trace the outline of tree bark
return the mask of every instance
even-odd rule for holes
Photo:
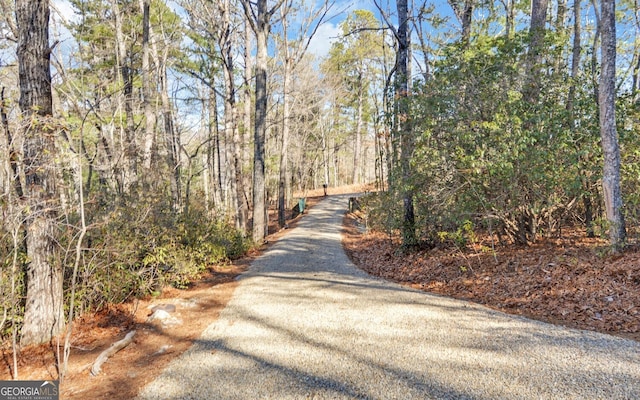
[[[210,90],[208,102],[208,117],[209,115],[208,128],[209,145],[208,150],[209,170],[211,185],[213,192],[213,204],[216,209],[222,209],[223,206],[221,160],[219,131],[218,127],[217,106],[216,95],[214,91]]]
[[[266,119],[268,102],[267,95],[267,40],[269,29],[269,18],[267,12],[267,0],[258,0],[258,11],[256,25],[257,53],[255,69],[256,73],[255,98],[256,96],[254,135],[254,157],[253,180],[253,222],[252,235],[255,242],[262,242],[266,236],[268,227],[266,209],[265,176],[265,146],[267,123]]]
[[[282,136],[280,154],[279,183],[278,200],[278,222],[280,227],[284,227],[286,223],[287,194],[289,189],[288,166],[289,129],[290,124],[289,121],[291,112],[290,107],[289,91],[291,70],[291,60],[289,56],[288,46],[285,50],[285,65],[283,81],[283,115]],[[287,43],[285,38],[285,44]]]
[[[175,126],[173,107],[169,94],[169,86],[167,72],[167,67],[170,48],[165,44],[161,54],[153,39],[151,47],[155,63],[157,67],[159,84],[159,92],[161,104],[161,110],[164,132],[165,143],[167,152],[166,160],[168,168],[170,172],[169,177],[172,206],[173,210],[179,213],[183,211],[184,203],[183,199],[181,175],[182,175],[182,168],[181,155],[182,147],[180,135]],[[154,37],[154,31],[149,26],[149,31],[150,37]]]
[[[240,141],[240,132],[238,126],[238,109],[236,97],[236,89],[234,72],[235,68],[233,56],[234,38],[232,34],[230,2],[227,0],[220,2],[220,13],[222,17],[222,23],[220,29],[219,41],[223,60],[224,79],[226,91],[225,104],[225,122],[226,136],[231,144],[229,158],[233,161],[229,164],[231,179],[231,201],[235,210],[235,225],[237,229],[244,231],[246,228],[246,213],[244,197],[244,191],[242,175],[242,163]]]
[[[632,99],[636,105],[636,106],[640,105],[640,50],[636,47],[634,54],[634,63],[632,75]],[[635,25],[636,32],[640,31],[640,6],[638,0],[634,0],[634,9],[636,17],[635,20]]]
[[[354,157],[352,179],[352,184],[359,184],[359,173],[361,161],[362,145],[362,129],[364,116],[363,115],[365,93],[364,92],[362,72],[358,72],[357,87],[358,94],[357,98],[356,121],[354,152]]]
[[[596,49],[601,36],[601,25],[602,27],[600,11],[598,7],[597,0],[591,0],[593,8],[596,25],[596,30],[593,36],[592,44],[591,59],[591,77],[593,85],[593,89],[594,101],[599,104],[599,83],[597,79],[598,75],[598,63],[597,61],[598,53]]]
[[[514,21],[515,19],[515,0],[501,0],[505,8],[506,19],[505,20],[505,37],[508,39],[512,37]]]
[[[557,32],[564,32],[566,26],[567,4],[567,0],[558,0],[557,5],[557,13],[555,26]]]
[[[125,122],[124,133],[124,139],[121,143],[121,148],[123,156],[122,160],[124,165],[121,169],[121,185],[120,189],[122,193],[130,194],[132,188],[137,182],[137,161],[138,153],[135,135],[136,130],[134,117],[133,90],[133,72],[128,59],[122,23],[122,15],[117,0],[111,0],[115,24],[115,32],[118,68],[123,87],[123,92],[125,116]]]
[[[576,129],[574,106],[575,106],[575,97],[577,81],[580,72],[581,44],[581,0],[574,0],[574,25],[571,68],[571,80],[568,95],[566,108],[568,112],[568,125],[572,131]],[[591,186],[585,171],[581,171],[581,183],[584,194],[582,196],[586,231],[588,237],[594,237],[595,233],[593,225],[593,211],[591,197]],[[583,161],[584,157],[580,155],[580,160]]]
[[[61,266],[56,263],[56,228],[55,224],[58,213],[56,206],[58,195],[55,170],[57,151],[55,143],[55,133],[46,120],[52,118],[53,111],[51,86],[49,34],[48,30],[50,13],[48,0],[16,0],[16,16],[18,31],[18,41],[17,52],[19,73],[20,95],[19,104],[25,120],[23,159],[25,182],[24,188],[26,201],[26,240],[29,263],[27,267],[27,291],[23,325],[21,331],[21,345],[47,342],[64,329],[63,301],[63,276]]]
[[[234,63],[232,49],[231,27],[230,16],[229,1],[225,0],[218,3],[220,19],[218,26],[219,29],[217,34],[221,55],[225,91],[224,94],[224,122],[226,143],[232,144],[226,147],[226,159],[231,161],[227,163],[227,169],[229,177],[231,203],[234,210],[235,226],[240,230],[241,222],[240,206],[239,202],[241,199],[238,195],[237,179],[238,175],[238,165],[236,151],[237,112],[236,99],[236,90],[234,78]]]
[[[620,183],[620,155],[615,117],[615,111],[616,87],[615,82],[616,60],[615,0],[601,0],[601,69],[599,89],[600,130],[604,161],[603,176],[602,181],[606,215],[609,225],[609,235],[610,243],[614,251],[621,251],[626,239],[626,231],[624,217],[622,210],[623,204]]]
[[[253,77],[252,58],[251,49],[252,51],[252,31],[245,15],[244,56],[244,86],[244,111],[243,134],[241,140],[241,147],[243,164],[250,161],[249,147],[248,144],[250,138],[249,133],[251,128],[252,118],[251,113],[252,99],[251,82]],[[245,221],[248,221],[248,213],[249,203],[248,196],[243,194],[244,205],[243,209],[245,216]],[[246,178],[243,173],[243,188],[248,190],[248,186],[245,184]]]
[[[411,247],[417,244],[415,229],[415,219],[413,199],[413,192],[411,179],[412,175],[410,162],[413,154],[414,140],[409,120],[408,99],[409,81],[408,60],[409,43],[408,28],[408,9],[407,0],[398,0],[397,5],[399,24],[397,33],[398,39],[398,52],[396,78],[396,97],[398,104],[397,128],[401,142],[400,166],[402,178],[401,189],[403,201],[403,210],[402,238],[404,247]]]
[[[449,0],[449,3],[454,11],[454,13],[461,24],[461,36],[463,44],[466,46],[469,44],[471,31],[471,27],[473,12],[474,0],[465,0],[464,3],[460,4],[459,0]]]
[[[567,111],[569,112],[570,126],[574,127],[573,114],[574,102],[575,98],[576,82],[579,73],[581,52],[581,0],[574,0],[574,30],[572,51],[571,74],[571,84],[570,84],[567,102]]]
[[[167,163],[170,170],[170,186],[173,210],[181,213],[183,205],[182,197],[181,174],[182,165],[181,162],[181,142],[179,133],[176,131],[173,118],[173,112],[172,105],[169,98],[166,65],[168,50],[165,50],[162,61],[158,63],[159,67],[161,92],[162,112],[163,116],[165,137],[167,148]]]
[[[148,171],[151,169],[152,150],[155,137],[155,115],[152,102],[151,80],[152,81],[150,66],[150,0],[140,0],[143,16],[142,60],[142,79],[143,101],[145,120],[145,136],[143,152],[143,168]]]
[[[532,0],[531,7],[531,17],[529,35],[530,39],[530,43],[526,60],[526,76],[524,92],[524,97],[529,103],[534,104],[538,102],[540,91],[540,65],[544,51],[545,26],[547,16],[548,0]]]
[[[635,103],[638,104],[640,103],[640,95],[639,97],[640,91],[640,52],[635,54],[636,63],[633,70],[632,79],[632,98]]]
[[[256,101],[255,108],[254,137],[253,198],[253,218],[252,237],[255,242],[259,243],[263,241],[268,232],[268,215],[266,211],[265,148],[267,124],[267,108],[268,104],[267,91],[267,41],[270,29],[270,20],[275,11],[280,8],[285,0],[277,0],[269,10],[267,0],[257,0],[257,13],[253,12],[252,3],[248,0],[242,0],[243,9],[248,22],[256,36],[256,60],[255,69],[256,73],[255,94]]]

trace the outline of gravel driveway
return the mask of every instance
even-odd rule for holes
[[[241,278],[241,284],[217,322],[209,326],[192,348],[169,365],[159,377],[143,389],[138,399],[631,399],[640,399],[640,343],[585,331],[573,330],[503,314],[472,303],[422,293],[374,278],[356,269],[343,252],[340,237],[341,221],[347,206],[347,196],[328,197],[314,207],[291,232],[276,243]]]

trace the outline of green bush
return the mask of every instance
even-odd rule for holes
[[[94,309],[111,302],[117,303],[132,298],[158,294],[165,284],[184,289],[213,264],[225,263],[241,256],[249,249],[250,243],[242,234],[229,224],[205,217],[202,213],[193,212],[185,215],[177,215],[165,204],[152,202],[143,206],[129,207],[121,206],[108,213],[94,218],[104,221],[89,230],[86,237],[85,265],[81,268],[79,280],[78,303],[84,309]]]

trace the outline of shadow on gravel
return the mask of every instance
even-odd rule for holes
[[[634,348],[634,342],[616,339],[616,346],[600,335],[582,331],[549,329],[545,324],[517,317],[506,317],[501,313],[441,297],[376,282],[335,279],[272,273],[255,275],[265,279],[260,286],[276,302],[309,303],[310,313],[326,300],[328,289],[352,295],[354,300],[344,300],[344,307],[353,310],[352,306],[363,302],[369,292],[385,292],[382,298],[370,303],[362,309],[361,321],[365,319],[366,313],[382,306],[420,310],[428,309],[437,311],[428,313],[429,325],[443,326],[450,334],[446,339],[434,337],[432,342],[410,337],[390,336],[376,332],[377,322],[371,321],[366,327],[358,326],[360,335],[352,347],[337,347],[329,340],[316,339],[331,336],[333,331],[317,327],[321,334],[291,329],[285,322],[277,323],[256,313],[250,308],[238,307],[234,310],[237,317],[251,324],[285,337],[289,343],[296,343],[322,351],[330,360],[347,360],[374,370],[374,376],[390,377],[406,389],[424,394],[429,398],[446,399],[494,399],[491,395],[469,395],[435,373],[428,379],[415,374],[415,370],[402,368],[402,364],[376,360],[358,353],[358,341],[399,342],[419,353],[424,347],[431,347],[436,353],[424,357],[428,368],[455,371],[462,381],[473,375],[473,381],[482,381],[488,373],[487,385],[502,385],[511,381],[548,394],[548,389],[558,385],[559,393],[569,394],[582,393],[577,398],[589,398],[589,392],[600,395],[592,398],[640,398],[638,355],[634,352],[624,353],[625,341]],[[356,386],[281,366],[228,347],[222,342],[216,342],[208,346],[247,358],[287,376],[295,377],[302,385],[314,390],[333,390],[353,398],[388,398],[374,393],[361,393]],[[301,291],[291,291],[291,282],[299,282]],[[615,353],[616,363],[596,361],[609,358]],[[615,387],[627,396],[615,396],[611,390]],[[423,324],[422,316],[418,311],[416,324]],[[410,301],[416,294],[420,295],[421,301]],[[559,388],[566,384],[566,392]],[[495,364],[486,362],[493,359]]]
[[[200,340],[195,342],[200,349],[212,352],[223,352],[237,358],[247,360],[256,364],[268,374],[275,374],[287,381],[293,382],[291,392],[286,393],[288,397],[298,391],[304,392],[305,398],[313,398],[318,395],[322,398],[342,398],[347,397],[351,399],[375,399],[380,397],[375,393],[364,393],[356,387],[335,379],[311,374],[304,371],[284,366],[227,346],[221,339],[212,341]],[[471,399],[475,398],[443,387],[435,387],[412,377],[409,371],[399,371],[379,365],[374,365],[384,374],[394,376],[398,381],[402,381],[422,393],[436,399]],[[322,343],[310,343],[332,351],[342,351]],[[369,360],[358,360],[364,362]],[[285,333],[292,333],[285,330]]]

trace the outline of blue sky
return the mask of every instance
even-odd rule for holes
[[[316,35],[310,44],[309,51],[319,57],[323,56],[327,54],[332,43],[340,33],[338,26],[342,20],[346,17],[347,13],[357,9],[375,9],[371,1],[341,1],[336,3],[329,14],[332,18],[320,26]],[[71,4],[66,0],[52,0],[52,4],[54,11],[52,14],[54,19],[59,20],[61,17],[68,20],[73,20],[75,16]],[[62,41],[72,40],[71,36],[67,30],[57,23],[59,39]],[[172,1],[170,0],[166,2],[171,6]]]
[[[358,9],[366,9],[371,11],[381,20],[380,14],[373,0],[335,0],[332,8],[328,15],[330,18],[321,25],[310,44],[309,52],[320,58],[327,54],[332,44],[341,34],[339,25],[346,17],[350,13]],[[430,2],[436,6],[436,11],[441,15],[448,17],[447,29],[458,29],[458,24],[450,6],[446,0],[431,0]],[[52,0],[53,9],[57,11],[53,13],[54,18],[58,20],[62,17],[68,19],[74,19],[73,9],[67,0]],[[59,46],[63,54],[68,54],[73,44],[71,36],[61,24],[56,24],[56,39],[61,41]],[[630,27],[618,26],[618,41],[625,43],[633,43],[635,30]],[[396,5],[395,0],[378,0],[378,4],[384,9],[389,10],[391,23],[397,23],[395,12]],[[585,10],[582,18],[591,19],[592,9],[588,4],[584,4]],[[318,7],[323,0],[306,0],[315,3]],[[175,4],[175,0],[165,0],[170,5]],[[520,14],[521,21],[526,21],[527,17]],[[480,9],[476,13],[483,13]],[[422,1],[415,0],[416,4]]]
[[[336,0],[328,15],[330,18],[320,26],[309,47],[310,52],[319,57],[326,55],[330,49],[331,45],[341,33],[338,25],[344,20],[349,13],[359,9],[366,9],[371,11],[380,18],[377,8],[372,0]],[[55,11],[52,16],[57,19],[63,18],[73,20],[74,16],[73,9],[67,0],[52,0],[52,4]],[[385,9],[390,9],[392,22],[396,22],[395,11],[395,1],[391,0],[379,0],[379,4]],[[446,14],[450,14],[451,10],[445,0],[435,0],[438,5],[438,11]],[[72,40],[70,34],[58,23],[59,33],[61,41]],[[173,1],[167,0],[167,2],[170,6]],[[315,0],[317,5],[322,0]]]
[[[333,13],[330,21],[324,23],[319,30],[317,35],[312,42],[311,52],[318,56],[322,56],[327,54],[331,44],[341,33],[339,25],[346,17],[350,13],[356,10],[363,9],[372,11],[381,22],[383,20],[373,0],[342,0],[336,2],[332,9]],[[435,4],[437,12],[442,15],[450,18],[450,27],[455,28],[457,22],[453,16],[453,12],[446,0],[434,0],[430,3]],[[396,3],[394,0],[378,0],[379,5],[383,10],[387,10],[391,24],[397,24]]]

